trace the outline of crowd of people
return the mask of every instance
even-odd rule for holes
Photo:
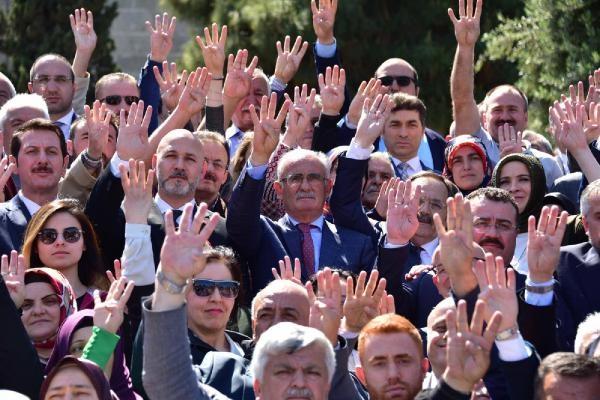
[[[77,49],[72,62],[53,52],[33,59],[27,93],[17,93],[9,78],[0,72],[0,126],[4,156],[0,162],[0,321],[0,398],[5,399],[341,399],[557,399],[600,400],[600,195],[600,69],[561,92],[548,112],[548,131],[556,145],[528,128],[528,96],[510,83],[492,88],[478,104],[474,92],[474,62],[484,0],[458,0],[458,11],[447,10],[458,43],[450,78],[453,123],[443,135],[427,127],[427,106],[418,94],[425,84],[407,59],[387,58],[352,95],[345,78],[353,69],[340,63],[341,45],[334,36],[338,0],[311,0],[317,88],[291,84],[310,45],[300,37],[276,42],[276,68],[270,77],[244,48],[226,55],[228,27],[214,24],[196,38],[205,66],[182,72],[169,58],[177,20],[165,13],[146,23],[151,47],[138,79],[118,71],[96,81],[93,100],[86,98],[90,82],[88,68],[97,40],[91,11],[78,9],[69,17]]]

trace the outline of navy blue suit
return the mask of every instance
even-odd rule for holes
[[[10,254],[11,250],[15,250],[20,251],[22,244],[26,227],[31,217],[27,208],[19,196],[15,196],[9,202],[0,203],[0,255],[5,254]]]
[[[279,261],[285,256],[302,259],[301,240],[302,234],[297,228],[293,227],[286,215],[277,222],[260,215],[260,207],[265,179],[255,180],[244,170],[234,189],[229,203],[226,224],[229,237],[235,250],[248,261],[252,285],[252,294],[256,293],[266,286],[273,279],[271,268],[277,267]],[[366,235],[324,221],[318,268],[328,266],[351,271],[357,273],[364,269],[368,271],[372,268],[376,256],[375,247]],[[309,277],[303,276],[303,280]]]

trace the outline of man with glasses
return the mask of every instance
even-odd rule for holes
[[[66,140],[69,136],[70,127],[77,117],[72,107],[72,104],[76,89],[74,72],[68,60],[62,56],[57,54],[45,54],[36,59],[30,70],[30,79],[28,86],[30,93],[35,93],[41,95],[47,103],[51,121],[52,120],[61,130]]]
[[[254,134],[252,151],[244,173],[239,178],[228,206],[227,228],[234,247],[249,263],[254,293],[265,287],[272,278],[271,269],[285,256],[302,260],[302,281],[306,279],[324,266],[330,266],[355,272],[371,269],[375,258],[374,244],[368,236],[336,225],[326,220],[323,214],[323,207],[332,187],[326,157],[322,154],[302,149],[296,149],[287,153],[280,159],[277,169],[277,180],[274,184],[274,189],[283,202],[286,214],[277,222],[260,215],[260,207],[268,161],[278,143],[279,131],[290,103],[286,102],[275,120],[276,97],[273,93],[269,105],[265,96],[262,100],[260,119],[254,114]]]
[[[207,204],[210,210],[217,213],[223,217],[226,217],[227,206],[220,194],[221,188],[227,180],[228,175],[229,155],[227,142],[223,136],[217,133],[204,131],[197,134],[199,139],[203,146],[206,170],[203,176],[200,180],[196,189],[195,198],[198,203],[203,202]]]
[[[140,101],[140,92],[135,78],[128,74],[121,72],[106,74],[97,81],[95,88],[95,98],[105,104],[109,110],[113,112],[118,117],[121,110],[125,110],[127,116],[132,103]]]

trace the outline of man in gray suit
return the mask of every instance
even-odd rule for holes
[[[326,159],[323,154],[303,149],[295,149],[285,154],[279,161],[277,169],[277,180],[274,184],[274,189],[283,202],[286,215],[276,222],[259,214],[268,160],[278,144],[281,126],[285,118],[290,103],[285,103],[276,119],[275,116],[276,95],[272,95],[268,105],[266,96],[262,99],[260,120],[254,113],[254,134],[252,151],[248,162],[236,185],[229,204],[227,220],[227,229],[235,250],[248,261],[252,280],[252,293],[256,293],[272,280],[271,269],[285,256],[302,259],[302,279],[305,280],[324,266],[330,266],[355,272],[371,269],[375,258],[375,251],[372,241],[367,235],[338,226],[326,220],[323,209],[332,187]]]

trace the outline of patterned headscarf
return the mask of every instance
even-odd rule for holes
[[[443,175],[455,183],[452,174],[451,167],[456,154],[461,148],[468,147],[473,149],[479,156],[482,161],[484,174],[483,180],[479,187],[485,187],[489,182],[492,172],[491,164],[488,158],[487,153],[480,139],[469,135],[463,135],[456,137],[448,142],[444,152],[444,162]],[[461,191],[464,195],[469,194],[461,189]]]
[[[77,310],[76,298],[73,289],[64,275],[60,272],[54,269],[48,268],[33,268],[25,271],[25,284],[36,282],[41,282],[48,283],[54,290],[60,301],[60,312],[59,323],[56,331],[51,337],[40,342],[32,342],[37,349],[49,349],[54,347],[55,341],[60,327],[66,318]]]

